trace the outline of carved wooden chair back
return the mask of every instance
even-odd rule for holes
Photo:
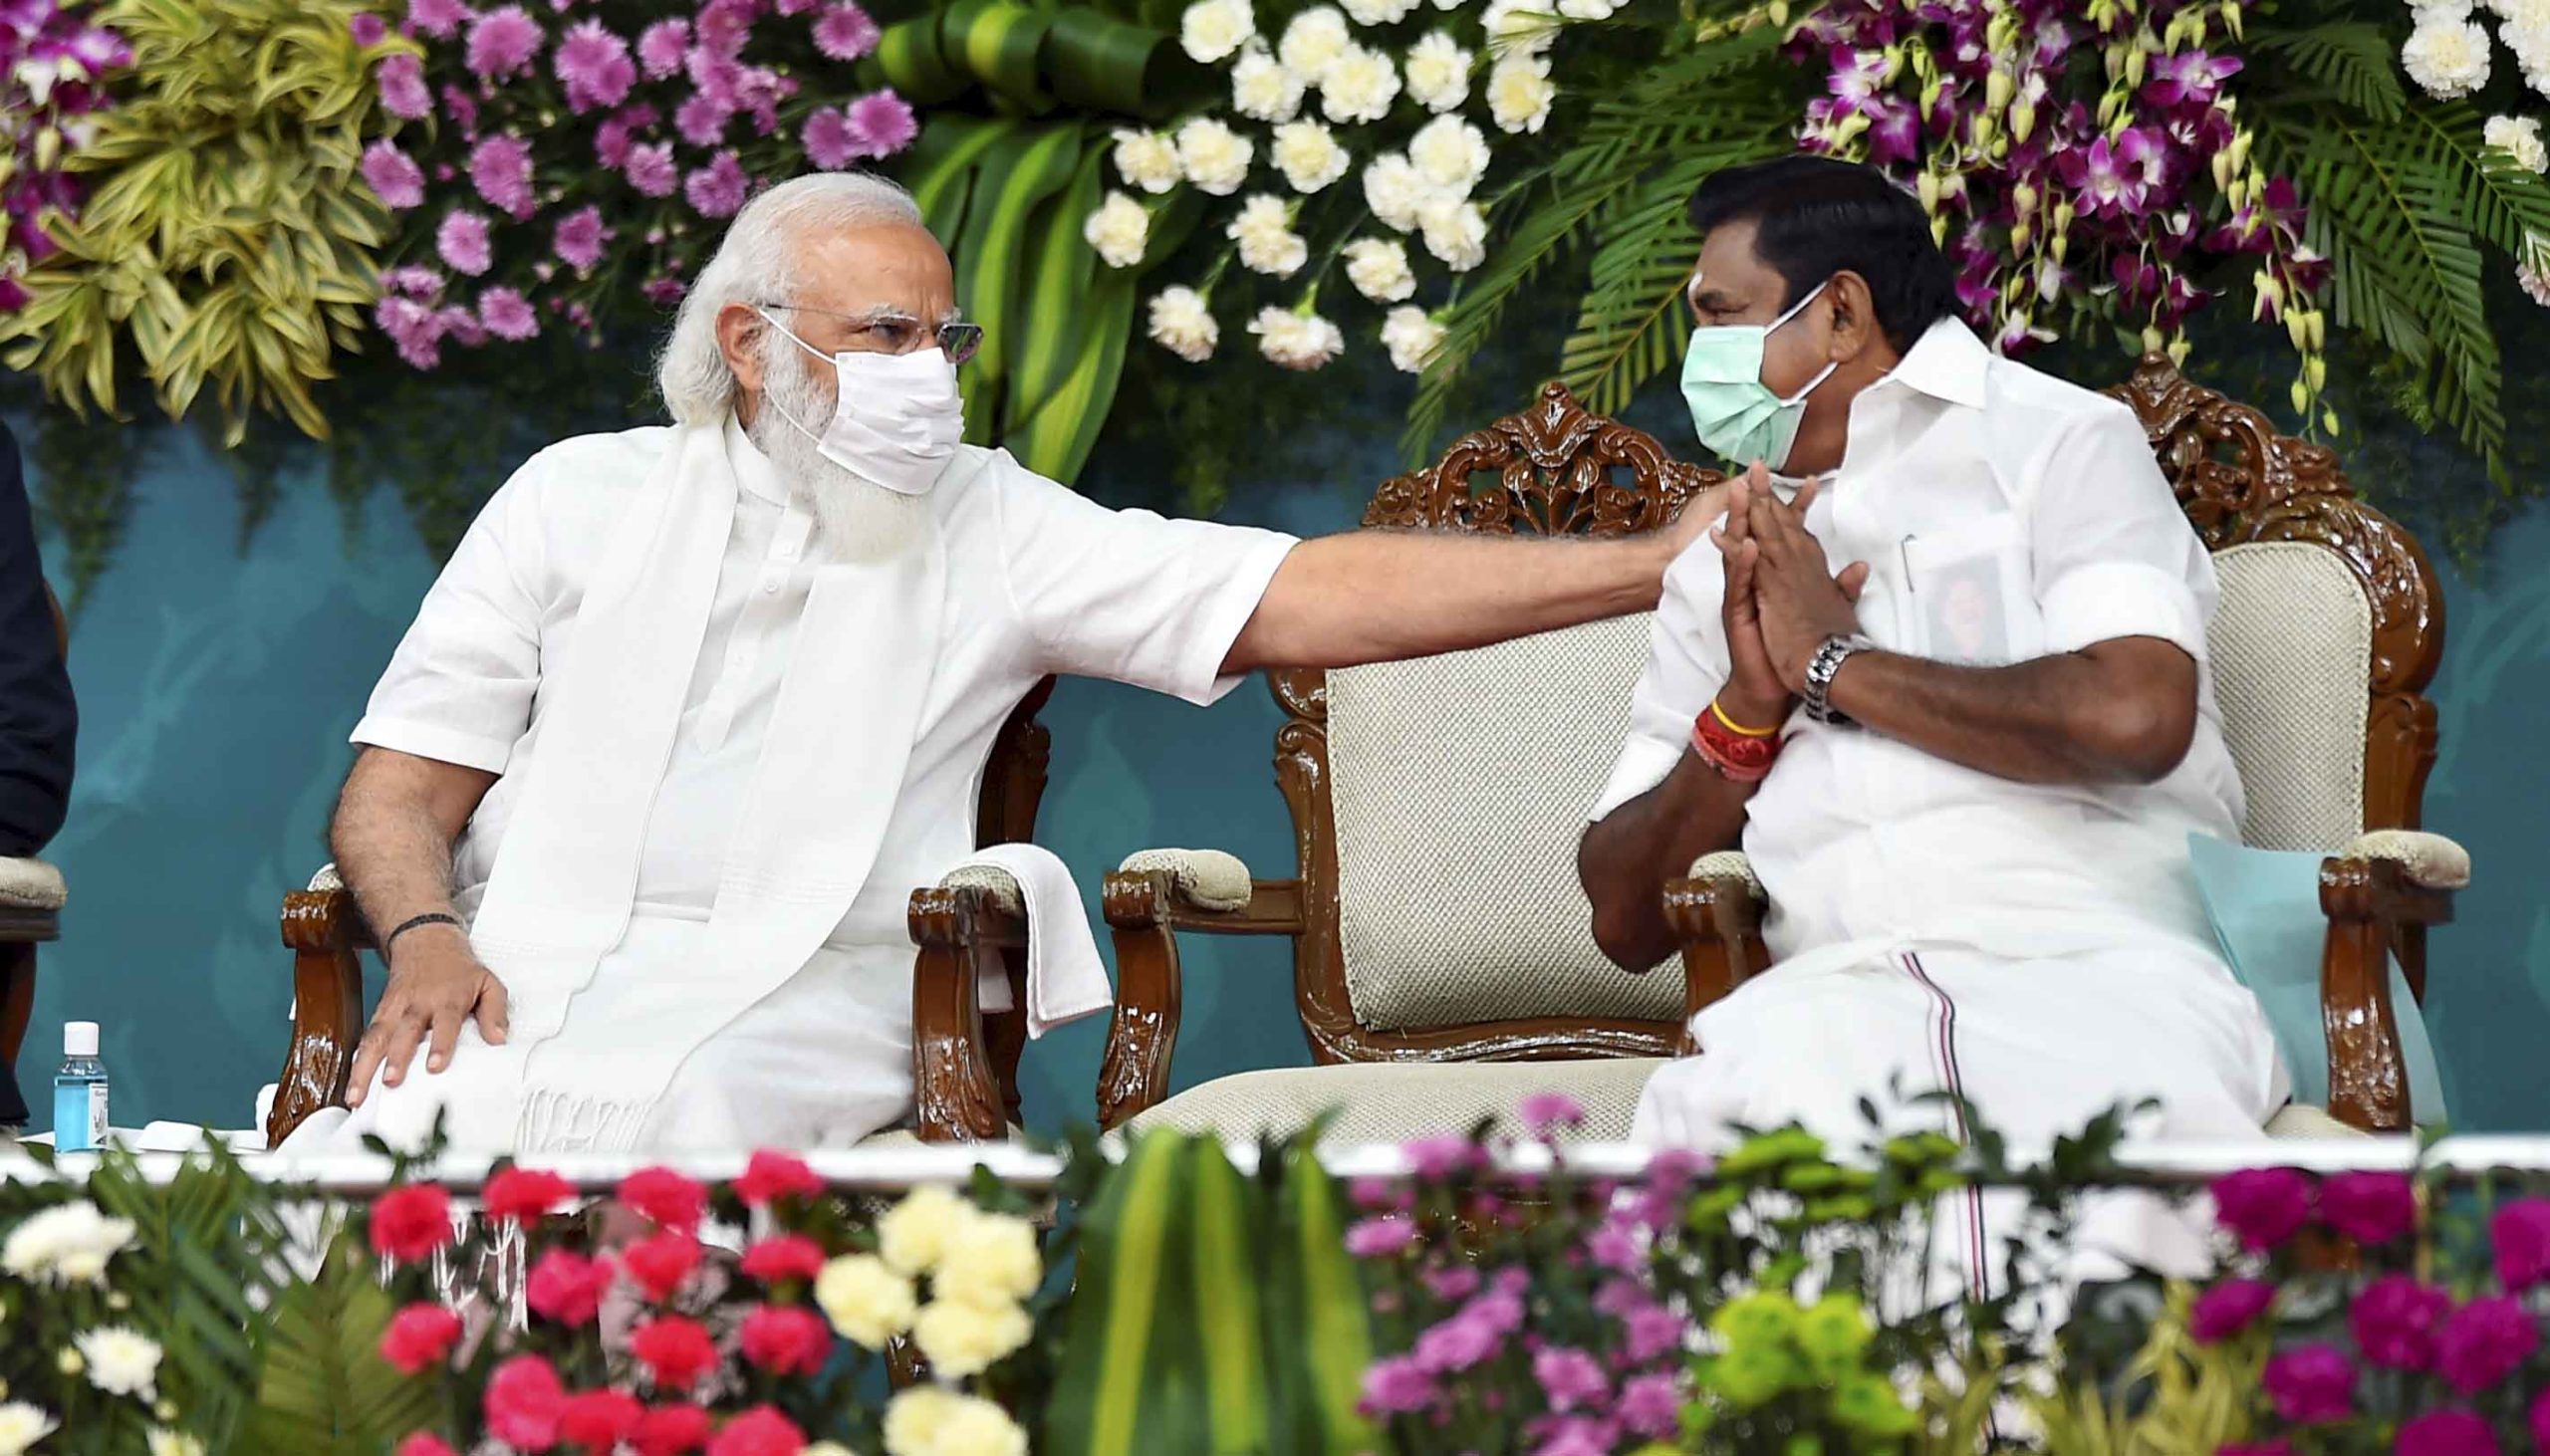
[[[2437,750],[2436,711],[2422,693],[2437,669],[2443,644],[2443,602],[2431,564],[2412,535],[2354,494],[2332,449],[2278,433],[2262,412],[2186,380],[2164,357],[2151,356],[2112,394],[2134,407],[2190,521],[2213,554],[2222,597],[2207,636],[2218,708],[2247,795],[2246,842],[2260,848],[2336,853],[2366,830],[2421,828],[2423,787]],[[2412,926],[2398,949],[2413,992],[2424,994],[2423,930]]]
[[[1632,976],[1611,965],[1593,943],[1573,860],[1582,822],[1625,736],[1630,692],[1648,654],[1648,616],[1640,615],[1413,662],[1269,674],[1286,719],[1276,737],[1276,771],[1294,821],[1306,929],[1295,941],[1297,1006],[1316,1057],[1325,1062],[1670,1055],[1685,1008],[1680,975]],[[1457,440],[1434,466],[1383,483],[1363,518],[1365,527],[1607,538],[1658,528],[1718,475],[1670,458],[1652,436],[1588,412],[1563,386],[1549,383],[1532,407]]]

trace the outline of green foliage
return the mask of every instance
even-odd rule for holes
[[[357,349],[375,284],[374,252],[385,238],[385,215],[359,177],[360,153],[382,118],[369,75],[374,61],[409,44],[393,36],[369,49],[356,44],[348,20],[368,8],[351,0],[110,0],[96,17],[128,38],[135,58],[121,105],[99,115],[96,134],[66,165],[102,177],[79,217],[52,225],[62,250],[26,276],[30,303],[8,323],[11,366],[35,370],[55,399],[121,416],[119,380],[136,366],[170,418],[182,417],[208,387],[233,445],[255,411],[278,411],[316,438],[330,431],[311,386],[334,373],[334,356]]]
[[[374,1456],[412,1431],[430,1426],[437,1412],[431,1384],[407,1379],[382,1359],[378,1349],[396,1308],[381,1281],[378,1260],[369,1259],[351,1230],[338,1233],[316,1277],[294,1285],[280,1299],[261,1344],[262,1372],[254,1415],[241,1436],[245,1449],[309,1453],[313,1456]]]

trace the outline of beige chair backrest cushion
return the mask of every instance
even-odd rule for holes
[[[2241,775],[2248,805],[2244,838],[2250,846],[2275,849],[2332,851],[2351,842],[2364,828],[2364,782],[2373,622],[2371,604],[2359,579],[2334,551],[2301,541],[2238,545],[2214,554],[2221,601],[2207,637],[2225,734]]]
[[[1679,974],[1630,975],[1609,963],[1591,937],[1589,908],[1575,872],[1575,852],[1587,815],[1626,736],[1631,692],[1646,660],[1650,617],[1643,614],[1419,660],[1336,670],[1328,675],[1330,769],[1340,876],[1341,949],[1354,1013],[1365,1026],[1394,1031],[1540,1016],[1679,1020],[1683,985]]]

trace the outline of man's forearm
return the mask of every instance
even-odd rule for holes
[[[1224,662],[1227,671],[1286,666],[1345,666],[1452,651],[1655,607],[1674,547],[1662,533],[1606,541],[1528,541],[1452,533],[1362,531],[1305,541],[1288,555]]]
[[[1832,681],[1830,703],[1860,725],[1940,758],[2001,778],[2033,784],[2097,784],[2153,781],[2167,774],[2183,756],[2193,727],[2194,664],[2168,644],[2132,638],[2140,646],[2105,642],[2083,652],[2055,654],[2001,667],[1958,666],[1878,650],[1855,652]]]
[[[331,845],[339,870],[376,934],[385,936],[418,914],[452,914],[453,849],[460,831],[493,776],[427,760],[368,750],[350,776],[331,827]]]
[[[1662,888],[1667,879],[1682,874],[1699,856],[1739,845],[1747,802],[1758,785],[1730,782],[1687,749],[1663,782],[1590,827],[1579,846],[1579,876],[1593,906],[1595,938],[1607,956],[1628,970],[1647,971],[1681,948],[1662,914]]]

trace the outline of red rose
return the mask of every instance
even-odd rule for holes
[[[804,1161],[791,1155],[771,1150],[760,1150],[751,1154],[746,1171],[733,1185],[734,1192],[749,1206],[762,1207],[783,1196],[814,1196],[823,1190],[823,1182]]]
[[[458,1339],[462,1327],[458,1315],[435,1304],[419,1303],[406,1306],[395,1315],[383,1335],[379,1350],[383,1360],[410,1376],[444,1360]]]
[[[701,1406],[685,1403],[670,1403],[649,1408],[639,1422],[632,1442],[642,1456],[678,1456],[701,1449],[709,1438],[711,1424],[708,1412]]]
[[[369,1243],[376,1254],[403,1264],[419,1261],[453,1242],[454,1234],[450,1221],[450,1197],[440,1186],[411,1185],[388,1190],[374,1201],[369,1222]]]
[[[496,1174],[483,1186],[482,1201],[487,1217],[496,1222],[533,1222],[574,1196],[574,1187],[567,1179],[548,1171],[510,1167]]]
[[[668,1229],[630,1245],[620,1252],[623,1266],[650,1299],[658,1303],[668,1301],[700,1263],[701,1251],[697,1241],[688,1233]]]
[[[796,1456],[807,1445],[804,1433],[775,1408],[762,1404],[732,1419],[707,1445],[708,1456]]]
[[[418,1431],[405,1437],[393,1451],[393,1456],[457,1456],[452,1447],[430,1432]]]
[[[607,1453],[633,1437],[646,1411],[641,1402],[627,1392],[606,1389],[575,1393],[566,1398],[559,1421],[560,1437],[568,1444],[586,1448],[590,1452]]]
[[[767,1285],[791,1279],[811,1282],[820,1272],[826,1261],[822,1247],[812,1239],[797,1235],[779,1235],[753,1244],[745,1252],[740,1264],[742,1274]]]
[[[547,1451],[557,1442],[565,1393],[556,1370],[542,1356],[527,1354],[513,1356],[497,1366],[487,1385],[483,1404],[488,1434],[522,1451]]]
[[[680,1316],[664,1316],[638,1328],[632,1336],[631,1349],[636,1358],[647,1368],[659,1389],[689,1392],[720,1363],[713,1341],[698,1323]]]
[[[589,1259],[566,1250],[550,1250],[531,1268],[525,1297],[531,1310],[545,1319],[570,1328],[585,1326],[596,1318],[600,1303],[615,1276],[614,1266],[608,1258]]]
[[[669,1168],[657,1166],[638,1170],[622,1182],[617,1193],[621,1200],[660,1227],[685,1231],[695,1230],[705,1213],[706,1193],[701,1184]]]
[[[832,1332],[822,1317],[801,1307],[763,1306],[749,1313],[740,1325],[740,1346],[747,1361],[774,1375],[814,1375],[822,1369],[831,1351]]]

